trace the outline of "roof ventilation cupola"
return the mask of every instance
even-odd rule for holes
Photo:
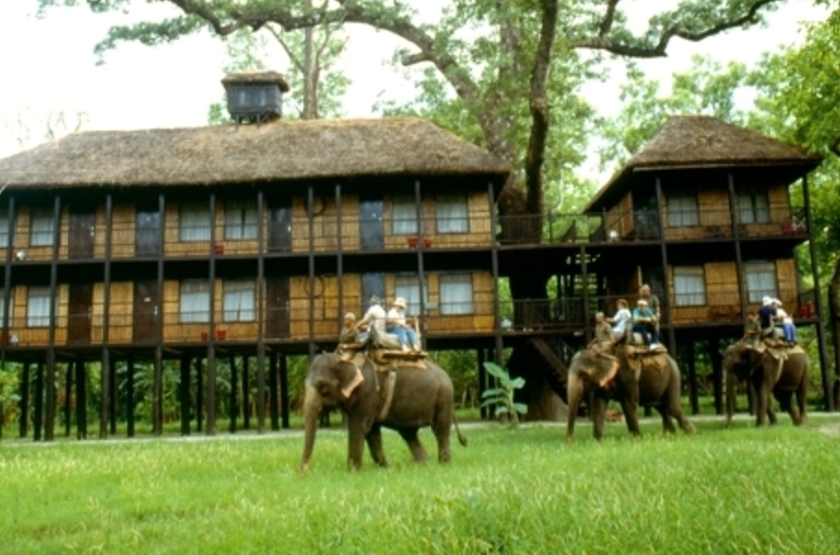
[[[236,123],[251,122],[259,123],[282,117],[282,97],[284,93],[289,91],[289,86],[281,74],[274,71],[261,70],[235,73],[228,75],[221,81],[226,90],[228,111]]]

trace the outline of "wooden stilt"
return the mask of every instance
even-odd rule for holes
[[[128,438],[134,437],[135,431],[135,362],[133,354],[128,356],[127,363],[127,397],[126,406],[127,436]]]
[[[71,432],[72,422],[71,404],[72,392],[73,394],[74,367],[73,363],[69,363],[66,365],[65,378],[64,410],[63,408],[65,423],[65,437],[69,437]]]
[[[290,426],[290,410],[289,403],[290,397],[288,389],[288,374],[287,359],[286,355],[281,353],[280,356],[280,395],[281,411],[282,427],[287,430]]]
[[[86,439],[87,435],[87,416],[86,407],[87,403],[86,398],[87,390],[85,361],[80,356],[76,361],[75,367],[76,373],[75,383],[76,395],[76,428],[78,440]]]
[[[109,407],[110,429],[110,434],[114,436],[117,432],[117,361],[112,357],[110,357],[109,372],[110,376],[109,381]]]
[[[277,353],[272,351],[269,358],[270,362],[269,375],[270,412],[270,420],[271,430],[276,431],[280,429],[279,424],[279,407],[278,384],[277,359]]]
[[[197,431],[202,431],[203,423],[204,399],[204,392],[203,385],[204,381],[203,370],[203,362],[201,357],[196,357],[196,369],[197,373],[196,378],[196,394],[195,403],[196,409],[195,409],[197,425],[196,428]]]
[[[242,402],[243,424],[244,429],[250,429],[250,416],[251,412],[250,407],[250,391],[249,368],[249,358],[246,354],[243,358],[242,385]]]
[[[42,441],[43,417],[44,385],[44,363],[40,360],[37,365],[34,398],[34,414],[33,419],[34,437],[34,441]]]
[[[180,407],[181,435],[187,436],[190,435],[190,412],[191,408],[190,395],[190,372],[191,356],[185,353],[181,355],[180,366],[180,378],[179,389]]]
[[[229,429],[230,433],[236,433],[237,421],[238,410],[237,403],[238,395],[237,397],[238,381],[236,363],[236,359],[235,355],[231,353],[229,356],[230,376],[230,397],[229,416],[230,420]]]
[[[19,432],[20,439],[28,436],[29,413],[30,393],[31,386],[30,381],[30,362],[26,360],[23,364],[20,388],[20,409]]]

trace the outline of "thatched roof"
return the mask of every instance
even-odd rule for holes
[[[805,173],[820,163],[821,157],[809,153],[800,147],[787,144],[748,129],[731,124],[710,116],[690,115],[670,116],[666,123],[648,143],[619,170],[592,201],[589,207],[596,207],[605,193],[621,185],[628,186],[633,174],[640,171],[678,169],[685,170],[705,168],[737,168],[771,166],[801,167],[801,173]]]
[[[0,186],[25,186],[40,187],[102,185],[130,186],[145,185],[201,185],[361,176],[414,175],[455,175],[484,174],[504,179],[510,171],[509,165],[485,151],[420,118],[399,119],[278,121],[261,125],[233,125],[196,128],[128,131],[96,131],[74,134],[0,160]]]
[[[270,70],[252,70],[228,74],[221,81],[224,86],[243,83],[254,84],[277,84],[283,93],[288,92],[290,88],[287,82],[281,73]]]

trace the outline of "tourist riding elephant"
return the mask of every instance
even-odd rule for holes
[[[725,425],[729,426],[735,407],[735,387],[738,381],[747,380],[756,393],[755,413],[757,426],[764,425],[766,415],[772,425],[776,423],[776,414],[769,399],[771,391],[779,402],[782,409],[788,411],[795,426],[807,423],[807,393],[810,375],[810,365],[806,354],[798,347],[782,352],[782,358],[776,359],[766,348],[760,351],[741,343],[736,343],[723,350],[723,366],[726,376],[726,410]],[[791,398],[794,393],[797,401],[795,406]]]
[[[453,386],[447,373],[429,360],[397,368],[390,405],[384,418],[380,419],[385,400],[381,393],[383,385],[378,389],[373,365],[368,358],[360,368],[364,380],[348,393],[347,389],[356,381],[357,367],[351,362],[343,361],[338,354],[320,354],[314,358],[306,377],[304,409],[305,439],[301,468],[302,473],[308,469],[313,451],[319,414],[325,408],[340,408],[347,416],[348,441],[348,463],[351,468],[358,468],[361,464],[365,439],[375,462],[381,466],[388,466],[382,447],[381,426],[396,430],[407,443],[416,462],[426,461],[427,455],[417,436],[419,428],[430,425],[437,439],[439,462],[448,462],[450,458],[450,430],[454,421],[460,443],[466,446],[466,439],[462,436],[455,420]]]
[[[662,416],[664,430],[673,433],[675,429],[671,417],[676,418],[684,432],[694,434],[695,428],[682,411],[680,400],[680,372],[674,360],[665,351],[657,355],[659,364],[643,364],[636,383],[637,363],[629,359],[624,348],[620,347],[616,357],[585,349],[579,352],[572,358],[568,373],[567,391],[568,407],[567,443],[573,440],[575,422],[580,401],[587,394],[591,400],[590,410],[593,422],[594,436],[598,441],[602,438],[607,402],[611,399],[617,399],[621,404],[628,430],[634,435],[640,435],[637,413],[638,404],[655,406]]]

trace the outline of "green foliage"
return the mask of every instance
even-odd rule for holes
[[[644,73],[634,64],[628,67],[628,81],[622,88],[619,98],[625,104],[617,119],[603,120],[599,127],[606,144],[600,151],[602,167],[614,166],[619,167],[642,147],[662,126],[669,116],[679,114],[701,114],[713,116],[737,124],[746,124],[746,115],[735,107],[735,92],[746,85],[748,73],[744,64],[731,62],[725,67],[707,57],[693,56],[692,67],[688,72],[673,74],[670,89],[667,94],[661,91],[659,81],[645,79]]]
[[[6,423],[18,414],[16,403],[21,399],[18,394],[19,382],[19,367],[16,365],[7,365],[0,369],[0,438],[2,438],[2,430]]]
[[[103,442],[46,446],[17,445],[0,448],[0,487],[5,502],[0,505],[0,536],[7,553],[121,552],[188,553],[455,553],[648,553],[834,553],[840,539],[836,518],[836,456],[840,439],[813,429],[793,429],[785,416],[778,427],[757,429],[738,419],[733,430],[722,430],[720,421],[700,422],[698,436],[662,437],[657,418],[645,425],[643,440],[631,440],[623,424],[607,424],[605,441],[597,444],[584,429],[572,446],[562,443],[562,427],[526,427],[514,434],[496,428],[471,430],[469,448],[455,447],[450,465],[415,465],[398,434],[385,431],[383,441],[392,466],[386,470],[375,468],[367,455],[362,470],[351,473],[346,470],[346,433],[342,430],[320,432],[311,471],[303,478],[296,474],[303,442],[299,435],[268,435],[265,439],[189,441]],[[813,426],[837,425],[837,416],[813,420]],[[435,442],[425,430],[420,437],[428,448]]]
[[[511,425],[516,426],[519,422],[519,416],[527,413],[527,405],[514,401],[515,391],[525,386],[525,379],[521,377],[511,378],[508,372],[500,366],[492,362],[486,361],[484,367],[488,373],[497,380],[497,387],[485,390],[482,394],[482,407],[495,407],[495,417],[507,417]]]

